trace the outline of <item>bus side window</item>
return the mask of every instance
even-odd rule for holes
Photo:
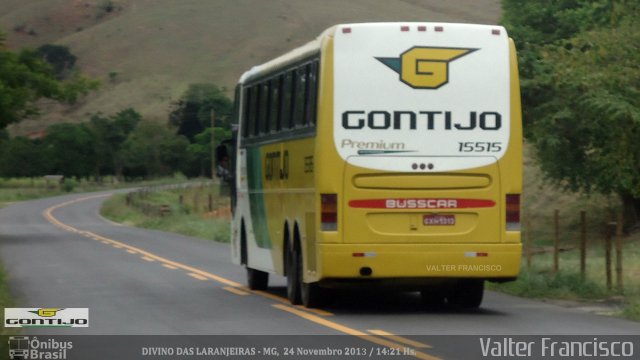
[[[318,80],[318,61],[314,61],[306,66],[308,73],[308,84],[306,104],[306,113],[307,123],[313,126],[316,122],[317,110],[317,102]]]
[[[302,127],[306,126],[305,111],[306,106],[305,101],[306,99],[307,81],[306,67],[302,66],[297,68],[295,72],[296,76],[296,82],[295,93],[294,97],[295,105],[294,117],[295,127]]]
[[[269,82],[267,81],[258,86],[262,87],[261,88],[260,98],[259,113],[260,124],[259,131],[260,134],[267,134],[269,131],[269,115],[270,115],[269,111],[270,103],[269,103],[271,95],[269,89]]]
[[[280,77],[276,77],[269,81],[270,83],[270,110],[269,123],[270,121],[269,130],[272,132],[278,132],[280,129],[279,113],[280,107],[280,90],[281,86],[280,81]]]
[[[287,98],[289,106],[286,112],[288,117],[287,128],[294,128],[295,124],[295,96],[296,82],[297,82],[295,70],[288,71],[286,76],[290,79],[287,80],[288,87],[287,94]]]
[[[252,120],[251,123],[251,136],[258,136],[260,133],[260,91],[260,87],[261,86],[257,85],[252,86],[253,90],[253,95],[251,101]]]
[[[249,99],[250,95],[250,89],[245,87],[243,90],[244,95],[243,99],[242,114],[242,120],[238,123],[242,125],[241,132],[242,138],[245,139],[248,137],[249,121],[249,115],[250,103]]]
[[[256,123],[257,96],[257,88],[254,86],[252,86],[247,89],[247,99],[246,116],[245,133],[244,131],[245,137],[252,137],[255,135]]]

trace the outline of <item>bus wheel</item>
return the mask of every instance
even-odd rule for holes
[[[249,289],[254,290],[266,290],[268,286],[269,273],[247,267],[247,281]]]
[[[301,293],[302,303],[305,307],[310,308],[314,308],[319,307],[325,305],[326,301],[325,295],[326,295],[325,291],[316,283],[303,283],[301,287]]]
[[[444,305],[446,298],[446,294],[445,289],[441,286],[435,286],[431,287],[426,287],[420,290],[421,299],[423,304],[428,307],[440,307]]]
[[[482,304],[484,289],[484,280],[469,279],[467,280],[460,280],[454,287],[452,295],[449,299],[452,304],[464,308],[477,308]]]
[[[302,303],[301,295],[302,273],[301,254],[296,248],[287,250],[286,263],[287,285],[287,296],[290,302],[294,305],[298,305]]]

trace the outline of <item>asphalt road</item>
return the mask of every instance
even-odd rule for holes
[[[472,311],[423,308],[417,294],[385,294],[365,292],[342,294],[328,308],[311,310],[290,306],[285,299],[284,278],[271,276],[269,292],[252,292],[245,288],[245,269],[231,264],[228,245],[190,237],[114,224],[101,217],[98,211],[108,192],[57,197],[13,204],[0,210],[0,257],[8,275],[10,286],[17,299],[17,307],[90,308],[90,327],[66,329],[31,329],[28,334],[63,334],[210,335],[349,335],[357,337],[377,333],[372,342],[384,345],[430,335],[640,335],[640,323],[597,315],[578,310],[487,291],[482,308]],[[445,358],[448,350],[455,359],[455,349],[424,349],[425,359],[434,354]],[[402,335],[396,339],[389,334]]]

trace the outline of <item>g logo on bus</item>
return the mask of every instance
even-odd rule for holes
[[[417,46],[409,49],[401,54],[399,58],[389,58],[377,57],[376,59],[396,72],[400,75],[400,80],[409,86],[419,89],[436,89],[448,83],[448,77],[449,63],[466,55],[477,50],[473,48],[454,48],[432,47],[421,47]]]

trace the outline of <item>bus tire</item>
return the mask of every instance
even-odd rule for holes
[[[287,296],[290,302],[294,305],[298,305],[302,303],[301,291],[302,275],[301,252],[295,247],[288,249],[286,259]]]
[[[269,274],[265,272],[247,267],[247,281],[249,289],[254,290],[266,290],[268,286]]]
[[[312,283],[303,283],[301,286],[301,293],[302,303],[305,307],[310,308],[316,308],[325,305],[326,301],[325,295],[325,291],[319,286],[317,282]]]
[[[440,286],[436,286],[432,287],[426,287],[420,290],[421,299],[424,306],[429,307],[440,307],[444,305],[446,300],[446,293],[444,288]]]
[[[241,228],[240,249],[240,261],[241,265],[246,265],[248,264],[247,259],[247,247],[246,232],[244,222],[244,220],[242,220],[241,224]]]
[[[477,308],[481,305],[483,299],[484,287],[484,280],[470,279],[463,280],[460,280],[454,287],[452,295],[449,299],[451,304],[459,307],[468,309]]]

